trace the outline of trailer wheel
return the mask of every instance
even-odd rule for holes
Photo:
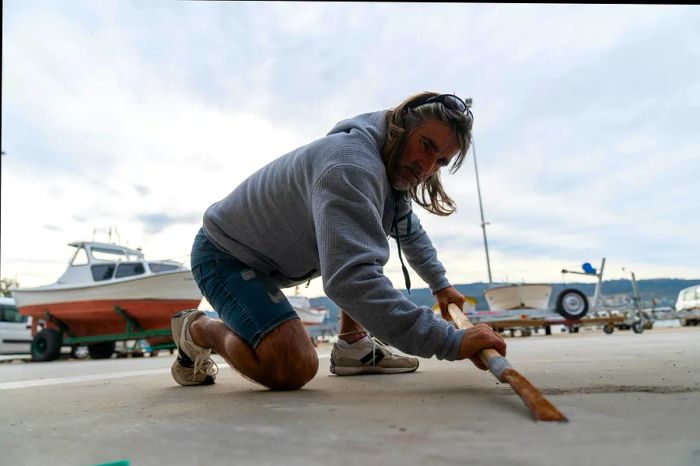
[[[115,348],[115,341],[106,341],[88,345],[88,351],[90,355],[91,359],[106,359],[111,357],[114,352]]]
[[[642,321],[640,320],[638,320],[633,323],[631,327],[634,332],[635,333],[639,334],[643,333],[644,329],[644,325]]]
[[[35,335],[32,341],[31,350],[32,360],[38,362],[52,361],[59,356],[62,343],[62,333],[54,329],[43,329]]]
[[[588,311],[588,301],[585,295],[579,290],[573,288],[569,288],[564,290],[557,296],[556,310],[559,314],[568,319],[574,320],[578,320],[585,316]]]
[[[608,334],[612,334],[614,331],[614,325],[610,323],[606,323],[603,327],[603,329],[604,333]]]
[[[73,345],[71,348],[71,357],[77,359],[83,359],[87,358],[88,354],[88,351],[86,347]]]

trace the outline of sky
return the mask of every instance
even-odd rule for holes
[[[605,278],[673,278],[700,279],[700,189],[700,8],[693,6],[633,5],[239,2],[5,0],[3,4],[2,79],[2,170],[0,276],[18,279],[22,287],[53,283],[66,267],[73,249],[67,243],[82,240],[110,240],[142,249],[149,259],[174,259],[189,264],[189,252],[206,208],[232,191],[244,179],[275,158],[323,136],[342,118],[393,107],[409,96],[422,91],[450,93],[473,99],[474,150],[457,173],[443,176],[445,187],[459,208],[451,217],[437,217],[415,208],[454,284],[488,281],[473,157],[476,153],[493,279],[500,282],[556,282],[579,279],[561,274],[563,268],[578,270],[585,261],[597,266],[606,257]],[[404,288],[394,244],[385,272],[396,286]],[[324,295],[320,278],[301,291],[311,297]],[[414,288],[426,286],[413,272]]]

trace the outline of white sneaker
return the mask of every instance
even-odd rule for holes
[[[418,368],[419,362],[417,358],[395,354],[384,344],[371,336],[366,336],[351,345],[340,338],[334,345],[331,353],[330,364],[330,372],[339,376],[367,374],[387,374],[413,372]]]
[[[171,368],[171,373],[175,381],[183,386],[194,385],[209,385],[214,383],[218,368],[216,364],[211,358],[211,350],[197,345],[187,337],[189,325],[198,318],[206,314],[202,311],[191,309],[179,312],[171,317],[171,322],[174,341],[178,349],[178,356]]]

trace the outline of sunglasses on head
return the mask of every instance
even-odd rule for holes
[[[446,107],[457,112],[464,113],[473,118],[473,116],[466,102],[456,95],[444,94],[428,97],[424,99],[420,99],[408,106],[409,109],[414,109],[420,106],[432,103],[440,103]]]

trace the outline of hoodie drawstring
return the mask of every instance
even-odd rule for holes
[[[398,223],[397,219],[398,217],[397,200],[399,195],[398,191],[393,190],[393,209],[394,211],[393,226],[395,233],[395,237],[397,245],[398,253],[406,286],[409,295],[411,294],[410,289],[411,285],[410,278],[408,271],[403,261],[399,236]],[[408,225],[407,238],[410,238],[411,230],[411,216],[409,212],[408,221]]]

